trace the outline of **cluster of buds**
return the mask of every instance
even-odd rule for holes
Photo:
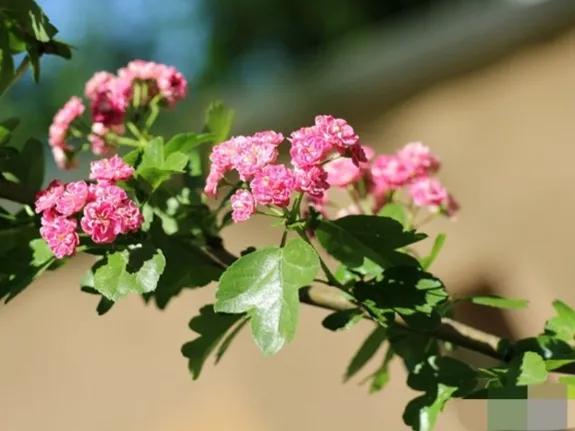
[[[231,198],[232,217],[235,222],[245,221],[255,212],[258,205],[285,208],[289,205],[294,192],[302,192],[311,197],[321,199],[329,186],[327,180],[328,174],[324,168],[324,164],[335,157],[345,157],[357,165],[366,161],[365,154],[353,129],[345,120],[324,115],[315,117],[315,125],[294,131],[290,136],[291,150],[291,167],[276,162],[279,154],[279,146],[286,140],[282,134],[272,131],[263,131],[250,136],[236,136],[214,147],[210,156],[211,165],[204,192],[210,196],[215,196],[220,183],[230,171],[236,171],[242,185]]]
[[[125,125],[130,119],[130,112],[135,117],[139,110],[146,109],[153,103],[170,107],[186,96],[187,82],[183,75],[173,67],[151,62],[134,60],[114,74],[103,71],[95,73],[85,86],[85,95],[89,102],[90,112],[90,126],[81,124],[80,118],[86,109],[81,99],[74,96],[56,113],[49,131],[49,142],[57,165],[64,170],[74,166],[75,149],[67,140],[71,136],[81,138],[85,136],[93,153],[97,155],[104,155],[113,150],[116,141],[114,138],[125,134]]]
[[[78,223],[83,232],[89,236],[94,243],[104,244],[113,242],[117,236],[138,230],[143,221],[140,209],[116,183],[131,178],[134,172],[132,168],[116,155],[108,159],[102,159],[91,163],[90,179],[94,182],[78,181],[65,184],[58,180],[52,181],[46,189],[38,193],[35,203],[35,211],[42,215],[40,233],[56,257],[61,258],[72,255],[79,244]]]
[[[205,188],[205,193],[214,198],[220,184],[231,171],[235,171],[240,181],[240,187],[231,197],[232,219],[236,222],[246,221],[256,210],[258,205],[284,208],[289,206],[294,192],[302,192],[310,204],[327,216],[326,208],[330,204],[326,191],[332,187],[347,189],[361,199],[372,199],[371,211],[378,212],[385,203],[390,202],[396,192],[405,189],[413,205],[451,216],[458,210],[458,204],[434,175],[439,171],[440,163],[427,147],[420,143],[410,143],[392,155],[376,155],[372,148],[360,144],[358,136],[345,120],[326,115],[315,117],[315,124],[292,132],[288,139],[290,145],[291,166],[276,163],[280,146],[285,140],[283,134],[272,131],[259,132],[251,136],[236,136],[214,147],[210,156],[211,166]],[[339,214],[361,212],[355,203]]]

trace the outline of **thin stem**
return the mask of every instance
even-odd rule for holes
[[[345,291],[344,286],[338,281],[320,255],[318,254],[320,265],[330,285],[336,287]],[[304,229],[297,229],[297,232],[301,238],[313,247],[313,245],[310,240]]]
[[[280,243],[280,247],[284,247],[287,239],[287,235],[288,233],[287,229],[284,229],[281,239]]]

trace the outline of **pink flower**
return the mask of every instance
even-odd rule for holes
[[[185,98],[187,89],[187,82],[183,75],[173,67],[161,65],[163,66],[161,72],[156,80],[159,91],[165,99],[169,106],[173,106],[178,101]]]
[[[96,122],[92,124],[91,132],[88,136],[88,140],[90,143],[92,152],[97,155],[104,155],[108,154],[114,150],[114,145],[107,141],[106,135],[109,133],[114,133],[118,135],[122,135],[125,132],[123,124],[119,125],[115,125],[108,127],[101,123]]]
[[[100,93],[107,91],[107,87],[109,83],[115,79],[114,75],[108,72],[104,71],[99,71],[94,74],[85,84],[85,96],[92,101],[96,99]]]
[[[330,142],[326,141],[325,137],[317,127],[305,127],[293,132],[290,136],[291,147],[290,152],[293,165],[300,168],[306,168],[321,163],[325,157],[332,149]]]
[[[91,162],[90,179],[110,181],[111,182],[126,180],[132,177],[134,173],[134,169],[123,161],[118,155],[114,155],[113,157]]]
[[[243,137],[234,137],[217,145],[212,148],[212,151],[209,157],[213,167],[215,165],[217,170],[224,171],[224,173],[233,166],[233,162],[237,157],[240,145],[245,138]]]
[[[173,67],[142,60],[133,60],[126,67],[119,70],[117,75],[121,78],[131,82],[135,81],[146,82],[148,85],[148,95],[149,99],[159,93],[162,95],[167,104],[171,106],[176,102],[184,98],[187,90],[187,81],[183,75]],[[149,102],[146,99],[144,103]]]
[[[52,147],[51,151],[55,162],[57,166],[61,169],[66,170],[71,169],[77,166],[77,161],[73,158],[74,154],[71,148]]]
[[[315,117],[315,125],[321,132],[330,145],[342,149],[350,148],[359,144],[359,138],[352,127],[343,119],[335,118],[330,115],[319,115]]]
[[[221,170],[218,165],[212,164],[210,168],[210,171],[206,179],[206,183],[204,188],[204,192],[209,196],[214,197],[217,195],[217,190],[219,183],[224,177],[225,171]]]
[[[240,178],[244,181],[248,181],[260,170],[265,166],[276,161],[278,154],[277,144],[274,137],[265,135],[266,132],[260,132],[259,136],[249,137],[238,136],[235,140],[236,150],[231,161],[233,167],[238,171]]]
[[[342,187],[346,187],[358,181],[362,178],[362,171],[350,158],[339,158],[326,164],[324,168],[327,173],[327,181],[331,186]]]
[[[433,155],[428,147],[419,142],[409,143],[397,152],[397,157],[410,169],[412,177],[429,175],[429,174],[437,172],[440,166],[440,160]]]
[[[233,194],[230,199],[232,211],[232,218],[235,223],[243,222],[249,219],[255,211],[255,203],[253,195],[247,190],[240,189]]]
[[[97,201],[106,201],[117,207],[123,204],[127,200],[129,199],[127,193],[121,188],[117,186],[106,181],[102,181],[95,184],[89,185],[88,202]]]
[[[80,223],[83,230],[86,234],[90,235],[91,239],[96,243],[109,243],[113,242],[118,234],[122,232],[123,228],[122,221],[122,217],[117,213],[117,208],[113,203],[103,200],[99,200],[89,203],[85,206],[83,216]]]
[[[437,179],[428,177],[423,177],[415,180],[409,187],[409,191],[415,205],[422,207],[430,207],[431,210],[438,210],[442,205],[446,204],[449,196],[446,190]]]
[[[121,226],[120,231],[122,233],[126,233],[139,230],[143,222],[143,217],[140,210],[134,202],[129,200],[122,205],[118,207],[116,213],[119,217]]]
[[[92,121],[96,123],[101,123],[107,127],[122,124],[132,96],[132,85],[130,80],[114,77],[103,82],[91,99]]]
[[[276,165],[267,165],[256,174],[250,185],[256,204],[269,205],[273,204],[282,207],[288,206],[290,201],[291,194],[295,190],[296,184],[294,173],[283,165],[280,164]]]
[[[81,211],[86,203],[88,196],[88,185],[83,181],[79,181],[68,183],[64,191],[58,199],[56,205],[56,210],[61,214],[65,216],[69,216]]]
[[[61,168],[67,168],[71,166],[69,159],[72,149],[67,143],[66,140],[70,126],[74,121],[83,114],[85,108],[81,100],[77,97],[73,96],[66,103],[56,114],[49,129],[49,143],[52,149],[57,165]]]
[[[65,189],[64,185],[61,181],[57,180],[53,180],[48,186],[47,188],[41,191],[36,194],[35,205],[35,212],[40,213],[44,211],[55,207],[58,200],[62,195]]]
[[[374,160],[371,169],[371,176],[374,183],[379,184],[384,184],[389,187],[401,187],[407,185],[412,178],[412,171],[409,166],[401,159],[395,156],[381,155]]]
[[[39,231],[42,237],[46,242],[56,257],[60,259],[73,254],[79,242],[79,238],[76,232],[77,222],[76,220],[62,216],[57,216],[52,212],[48,211],[49,215],[45,213],[46,217],[42,218],[42,226]]]
[[[327,180],[328,174],[324,169],[318,166],[313,166],[307,169],[302,169],[296,168],[294,171],[298,189],[315,198],[319,198],[323,196],[324,192],[328,189],[330,185]]]

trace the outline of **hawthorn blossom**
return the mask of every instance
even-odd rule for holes
[[[412,178],[412,171],[408,165],[401,159],[395,155],[381,155],[376,157],[371,166],[371,178],[376,185],[386,185],[387,187],[396,188],[402,187],[408,185]]]
[[[56,203],[56,209],[61,215],[68,216],[72,215],[82,210],[82,209],[86,203],[88,196],[88,185],[83,181],[75,181],[67,184],[63,192],[59,197]]]
[[[307,169],[302,169],[296,168],[294,171],[298,190],[302,191],[315,198],[320,198],[330,186],[329,182],[327,181],[328,177],[328,173],[321,167],[317,166],[313,166]]]
[[[232,211],[232,218],[235,223],[242,222],[248,220],[255,211],[255,203],[253,195],[247,190],[239,189],[231,196],[230,200]]]
[[[291,143],[290,155],[292,164],[296,167],[304,169],[321,163],[332,148],[321,132],[317,127],[305,127],[291,133],[289,140]]]
[[[157,63],[140,60],[133,60],[126,67],[122,68],[118,71],[118,76],[130,82],[136,81],[136,80],[148,83],[148,96],[150,98],[159,93],[166,101],[169,106],[173,106],[174,103],[184,98],[187,91],[187,82],[185,78],[176,68]]]
[[[93,91],[91,99],[92,121],[95,123],[102,123],[104,126],[109,127],[122,124],[123,122],[132,97],[132,85],[131,81],[121,78],[113,76],[113,77],[102,81],[100,86]]]
[[[420,142],[407,143],[404,147],[397,152],[397,157],[410,171],[412,177],[416,177],[429,175],[438,171],[440,166],[440,161],[436,156],[432,154],[429,148]]]
[[[126,180],[132,177],[134,173],[134,169],[122,160],[118,155],[114,155],[113,157],[90,162],[90,179],[108,181],[112,182]]]
[[[95,184],[90,184],[88,196],[87,201],[90,202],[98,200],[105,200],[111,203],[116,206],[120,205],[125,201],[129,199],[127,194],[125,190],[117,186],[106,181],[100,181]]]
[[[72,166],[70,154],[72,152],[72,148],[66,141],[70,127],[74,121],[84,113],[85,107],[81,100],[73,95],[56,114],[49,129],[49,142],[57,165],[62,169],[67,169]]]
[[[242,180],[247,181],[252,178],[255,174],[268,164],[275,162],[278,156],[278,145],[284,140],[282,135],[278,144],[277,140],[264,138],[244,137],[243,136],[236,138],[235,142],[236,148],[231,161],[232,165],[237,171]]]
[[[44,211],[51,209],[56,206],[59,199],[62,195],[65,189],[64,184],[59,180],[53,180],[48,186],[47,188],[37,193],[35,199],[35,212],[39,214]]]
[[[409,187],[409,191],[415,205],[422,207],[428,207],[433,210],[438,210],[443,204],[447,203],[448,197],[449,196],[447,191],[440,182],[435,178],[427,177],[423,177],[414,181]]]
[[[66,256],[72,255],[79,243],[79,238],[76,232],[77,222],[75,219],[57,215],[48,209],[45,217],[42,218],[42,226],[39,231],[42,237],[46,242],[56,257],[60,259]]]
[[[282,207],[288,206],[290,201],[291,195],[296,187],[296,181],[294,172],[281,163],[276,165],[268,165],[261,169],[254,177],[250,184],[251,189],[256,203],[264,205],[276,205]]]
[[[81,226],[83,231],[88,234],[95,243],[110,243],[114,241],[122,229],[122,219],[116,210],[116,206],[111,202],[104,200],[97,200],[86,205],[84,209],[83,216],[81,220]]]
[[[282,134],[270,130],[257,133],[251,136],[236,136],[213,147],[210,157],[211,165],[204,191],[211,196],[215,196],[217,192],[218,183],[223,179],[226,173],[232,170],[236,170],[239,176],[242,181],[249,181],[262,169],[266,166],[276,161],[278,156],[278,147],[284,139]]]

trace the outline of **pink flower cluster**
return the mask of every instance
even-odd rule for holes
[[[172,106],[178,101],[185,97],[187,89],[187,82],[183,75],[173,67],[161,64],[139,60],[129,62],[126,67],[119,69],[116,75],[103,71],[95,73],[85,86],[85,95],[89,102],[91,113],[91,125],[90,130],[86,132],[88,141],[94,154],[103,155],[108,154],[114,145],[106,137],[111,133],[117,135],[123,135],[130,106],[135,104],[134,108],[145,106],[155,97],[168,106]],[[50,143],[58,166],[62,168],[70,168],[74,149],[66,142],[73,121],[84,113],[85,108],[81,100],[77,97],[72,97],[56,115],[50,128]],[[138,96],[136,101],[136,92]]]
[[[90,176],[95,182],[90,184],[85,181],[76,181],[65,184],[58,180],[52,181],[46,189],[37,194],[35,205],[35,213],[42,213],[40,233],[56,257],[61,258],[72,255],[79,243],[78,221],[83,232],[90,236],[94,243],[112,243],[118,235],[135,231],[139,229],[143,221],[141,213],[135,202],[131,200],[123,189],[116,185],[116,182],[128,179],[133,175],[134,170],[116,155],[111,158],[92,162]]]
[[[81,99],[73,95],[56,114],[49,129],[49,143],[51,147],[54,158],[58,166],[62,169],[67,169],[72,167],[73,159],[72,160],[73,149],[66,141],[67,136],[72,123],[84,113],[85,107]]]
[[[345,157],[353,164],[358,165],[367,161],[366,156],[353,129],[345,120],[326,115],[320,115],[315,118],[315,125],[294,131],[289,138],[291,145],[290,153],[292,168],[276,163],[279,152],[279,147],[284,141],[283,134],[272,131],[263,131],[250,136],[236,136],[214,147],[210,156],[211,166],[204,191],[210,196],[215,196],[220,183],[230,171],[235,171],[245,186],[231,197],[232,217],[235,222],[246,221],[256,210],[257,205],[287,207],[294,192],[302,192],[313,198],[320,199],[329,187],[328,174],[324,166],[332,157]]]
[[[389,192],[406,187],[415,205],[421,207],[426,207],[432,211],[443,210],[448,216],[453,216],[459,208],[455,200],[434,175],[440,169],[440,160],[432,154],[429,148],[419,142],[409,143],[392,155],[381,155],[373,160],[370,173],[371,189],[376,202],[376,207],[383,204]]]
[[[459,209],[458,204],[434,175],[440,169],[440,163],[437,157],[424,145],[418,142],[408,144],[392,155],[385,154],[376,156],[371,148],[364,147],[364,151],[367,157],[367,162],[355,165],[348,159],[340,159],[332,161],[325,166],[328,176],[327,180],[330,185],[338,187],[347,187],[364,180],[367,190],[374,200],[374,211],[378,211],[386,202],[392,192],[406,188],[415,206],[426,207],[432,211],[442,211],[451,217]],[[315,202],[316,206],[321,207],[321,202]]]

